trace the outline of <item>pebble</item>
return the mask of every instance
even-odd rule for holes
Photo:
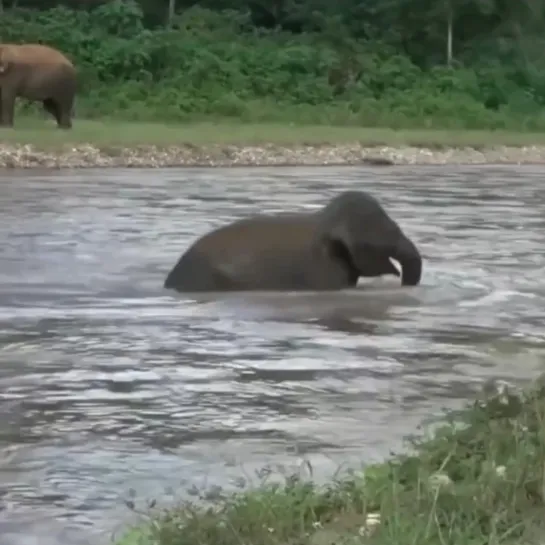
[[[384,146],[366,147],[356,143],[337,145],[304,145],[287,147],[276,145],[252,146],[172,146],[168,147],[140,146],[134,148],[98,147],[92,144],[72,145],[56,151],[38,149],[31,145],[0,144],[0,168],[70,168],[123,167],[152,168],[178,167],[283,166],[312,166],[371,165],[379,166],[398,165],[467,165],[490,164],[545,164],[545,146],[498,146],[487,149],[459,148],[433,149],[417,147],[390,147]]]

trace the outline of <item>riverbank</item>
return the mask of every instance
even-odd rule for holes
[[[532,164],[545,164],[545,133],[517,133],[497,131],[459,131],[371,129],[356,127],[303,126],[271,124],[240,125],[229,123],[205,123],[172,125],[141,123],[124,123],[75,120],[73,131],[59,131],[49,121],[18,119],[16,129],[4,129],[0,131],[0,168],[10,168],[179,167],[281,166],[286,165],[326,166],[353,165]]]
[[[411,444],[410,454],[398,455],[384,463],[366,467],[365,474],[358,472],[325,488],[321,488],[297,478],[288,478],[283,486],[267,486],[221,499],[214,508],[206,510],[189,504],[156,516],[145,532],[133,531],[125,536],[117,545],[239,545],[243,543],[266,545],[284,545],[288,543],[303,545],[352,545],[361,544],[398,545],[543,544],[545,532],[545,425],[545,387],[542,382],[533,391],[525,393],[506,390],[483,397],[462,411],[450,415],[446,424]]]

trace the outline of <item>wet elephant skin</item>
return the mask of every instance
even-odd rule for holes
[[[336,290],[355,286],[360,277],[375,277],[389,274],[401,276],[391,259],[397,260],[402,267],[401,280],[403,285],[418,285],[422,272],[422,258],[417,248],[374,197],[362,191],[347,191],[336,196],[318,212],[263,215],[246,218],[218,228],[199,239],[185,252],[167,276],[163,287],[181,292],[272,290],[282,291],[293,290]]]

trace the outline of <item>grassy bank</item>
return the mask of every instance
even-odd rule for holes
[[[545,387],[539,386],[532,392],[521,394],[506,391],[480,400],[458,413],[451,414],[446,424],[436,429],[432,436],[412,442],[411,454],[397,455],[387,462],[365,468],[365,473],[356,473],[325,488],[320,488],[296,478],[287,479],[283,486],[266,486],[225,498],[208,510],[189,504],[155,516],[145,533],[132,532],[118,543],[124,545],[344,545],[353,544],[412,545],[543,544],[545,536]]]
[[[527,146],[545,146],[545,132],[526,132],[471,130],[435,130],[429,129],[401,130],[344,126],[310,125],[298,125],[291,123],[260,123],[212,122],[168,124],[158,123],[75,120],[72,131],[57,130],[52,121],[19,117],[15,129],[0,129],[0,143],[11,145],[31,145],[39,149],[55,151],[71,145],[91,144],[100,149],[116,147],[127,148],[138,146],[168,147],[173,146],[256,146],[268,144],[280,146],[309,145],[344,145],[354,143],[367,147],[387,146],[392,147],[410,146],[437,149],[457,147],[468,147],[476,149],[485,149],[500,146],[522,147]]]

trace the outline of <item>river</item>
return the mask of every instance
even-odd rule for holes
[[[133,517],[122,501],[132,493],[138,506],[155,497],[162,504],[214,486],[233,487],[243,474],[255,485],[259,467],[288,472],[307,458],[317,479],[326,479],[343,463],[350,465],[383,459],[424,419],[470,399],[490,377],[522,385],[543,371],[545,287],[545,191],[542,167],[477,167],[285,168],[126,170],[35,172],[12,171],[0,177],[0,545],[101,545]],[[360,188],[374,193],[420,248],[425,260],[421,287],[401,289],[397,278],[371,279],[354,290],[329,294],[254,294],[192,299],[161,289],[165,275],[194,238],[227,221],[253,213],[317,208],[338,191]]]

